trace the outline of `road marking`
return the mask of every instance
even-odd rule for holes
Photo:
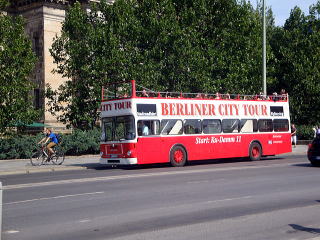
[[[201,181],[190,181],[186,183],[189,184],[194,184],[203,183],[207,183],[210,181],[208,180],[203,180]],[[216,181],[216,180],[215,179],[215,181]]]
[[[81,223],[86,223],[92,221],[89,219],[84,219],[82,220],[77,221]]]
[[[194,208],[197,205],[203,206],[203,205],[219,203],[220,202],[232,201],[246,199],[253,198],[253,196],[242,196],[244,197],[233,198],[221,199],[209,201],[196,202],[182,203],[177,206],[176,205],[168,206],[157,208],[158,210],[161,209],[167,210],[170,209],[176,209],[178,207],[180,208],[185,207],[183,208],[187,207],[192,206],[190,209]]]
[[[15,230],[7,230],[9,231],[5,231],[5,233],[10,234],[19,233],[19,231]]]
[[[188,181],[187,184],[198,184],[212,182],[213,180],[201,180],[197,181]],[[224,178],[217,178],[219,179],[215,179],[214,178],[214,182],[220,181],[224,181],[226,179]]]
[[[105,192],[93,192],[89,193],[85,193],[69,195],[65,195],[52,197],[40,198],[33,199],[20,201],[5,203],[2,205],[9,205],[14,204],[25,203],[29,202],[45,200],[56,199],[72,197],[88,195],[102,194]]]
[[[205,202],[206,204],[210,204],[219,202],[232,201],[236,200],[247,199],[252,198],[252,196],[243,196],[245,197],[232,198],[224,199],[209,201]]]
[[[3,190],[19,189],[33,187],[38,187],[54,185],[59,185],[77,183],[82,183],[97,182],[128,179],[147,177],[162,176],[175,175],[179,175],[199,173],[220,172],[235,170],[244,170],[262,168],[269,168],[283,166],[288,166],[288,163],[283,163],[279,164],[276,164],[256,166],[248,166],[232,167],[226,168],[204,169],[190,170],[162,172],[152,173],[137,174],[127,175],[109,176],[105,177],[87,178],[75,179],[62,180],[58,181],[54,181],[35,183],[22,184],[12,185],[3,186]]]

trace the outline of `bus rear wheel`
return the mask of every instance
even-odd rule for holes
[[[255,142],[254,142],[250,145],[249,150],[249,159],[252,161],[259,161],[261,159],[262,153],[262,149],[259,143]]]
[[[174,146],[171,151],[170,154],[170,162],[172,166],[177,167],[181,167],[185,165],[187,161],[187,157],[186,150],[181,146]]]

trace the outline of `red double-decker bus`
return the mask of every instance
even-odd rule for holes
[[[141,88],[138,92],[138,87],[133,80],[119,84],[111,84],[102,90],[101,116],[102,126],[100,163],[111,165],[149,164],[156,163],[170,163],[174,166],[183,166],[189,161],[226,158],[247,157],[252,160],[259,160],[263,156],[292,152],[291,139],[288,96],[259,96],[219,94],[205,94],[156,92]]]

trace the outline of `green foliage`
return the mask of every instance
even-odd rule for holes
[[[291,118],[297,124],[314,124],[318,121],[320,114],[320,109],[317,107],[320,103],[320,51],[320,26],[319,12],[320,1],[316,4],[310,7],[311,11],[309,15],[304,15],[302,11],[297,7],[292,10],[290,16],[286,21],[284,27],[278,28],[272,33],[271,44],[275,59],[274,65],[276,70],[274,76],[277,81],[271,90],[275,91],[283,88],[286,89],[290,96]]]
[[[36,149],[36,144],[43,136],[40,134],[36,136],[20,135],[16,135],[6,138],[0,138],[0,159],[13,159],[28,158],[30,157],[32,152]]]
[[[98,128],[88,131],[76,130],[71,134],[66,134],[61,136],[62,138],[61,147],[66,154],[68,155],[91,154],[95,154],[99,153],[100,145],[100,138],[101,130]],[[34,150],[37,149],[37,144],[44,136],[43,134],[39,134],[35,136],[29,135],[15,135],[10,137],[4,138],[0,138],[0,159],[18,159],[29,158]]]
[[[109,82],[134,79],[140,84],[148,88],[163,91],[204,92],[229,92],[247,94],[253,94],[261,91],[261,50],[261,5],[254,10],[249,2],[244,0],[197,0],[191,1],[179,0],[117,0],[112,5],[103,0],[91,6],[91,11],[84,10],[79,3],[74,4],[69,10],[63,24],[62,35],[56,39],[50,52],[58,66],[57,72],[70,79],[56,91],[48,87],[49,106],[52,113],[59,112],[58,120],[78,128],[83,128],[83,123],[87,123],[87,128],[92,127],[97,119],[101,86]],[[275,27],[271,8],[267,11],[267,34],[268,38],[267,53],[267,79],[268,93],[277,92],[284,88],[289,94],[292,119],[296,124],[314,124],[320,116],[320,109],[315,107],[320,105],[320,18],[320,1],[311,6],[309,15],[305,15],[298,7],[294,8],[283,27]]]
[[[51,53],[58,66],[57,72],[70,79],[55,92],[49,87],[47,93],[51,113],[59,112],[58,120],[76,127],[82,127],[82,122],[88,122],[91,127],[98,117],[98,111],[101,86],[106,83],[124,80],[136,79],[138,84],[143,85],[151,89],[166,91],[205,92],[233,92],[250,94],[261,92],[261,40],[260,33],[261,25],[259,13],[253,9],[251,5],[245,1],[229,0],[196,0],[192,1],[164,0],[117,0],[111,5],[104,0],[91,6],[91,12],[85,11],[78,2],[70,8],[63,24],[61,36],[56,38],[52,46]]]
[[[64,135],[62,137],[62,145],[64,150],[67,155],[91,154],[99,153],[100,145],[100,141],[101,129],[97,128],[96,128],[92,130],[75,130],[72,134]]]
[[[295,127],[297,127],[297,136],[298,140],[310,140],[314,138],[314,133],[313,126],[307,125],[300,125]]]
[[[30,96],[30,92],[33,88],[33,85],[29,78],[30,75],[35,65],[36,58],[32,51],[31,42],[26,36],[24,30],[24,20],[20,17],[13,17],[1,14],[0,11],[0,133],[4,133],[8,127],[12,126],[17,122],[30,123],[38,117],[38,112],[33,108]],[[0,2],[1,7],[5,6],[4,1]]]
[[[101,87],[105,81],[105,71],[97,72],[93,66],[95,64],[101,64],[101,68],[105,68],[104,62],[97,59],[96,53],[97,49],[93,49],[92,43],[99,33],[99,29],[95,30],[94,22],[88,17],[78,2],[70,10],[66,16],[66,20],[63,25],[61,37],[56,39],[52,46],[51,53],[53,55],[55,62],[59,64],[56,72],[71,80],[60,86],[58,90],[54,91],[47,85],[47,96],[49,100],[50,112],[54,115],[59,112],[57,116],[58,120],[63,122],[70,126],[78,128],[83,128],[83,122],[85,122],[92,128],[98,117],[98,111],[100,100]],[[107,54],[112,54],[109,50]],[[104,37],[100,35],[100,39]]]
[[[6,10],[4,9],[9,5],[9,1],[7,0],[0,0],[0,11]]]

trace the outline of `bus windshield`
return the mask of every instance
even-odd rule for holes
[[[136,134],[135,133],[135,124],[134,117],[132,116],[120,116],[116,117],[112,117],[104,118],[102,120],[102,130],[101,141],[116,141],[131,140],[135,139]]]

